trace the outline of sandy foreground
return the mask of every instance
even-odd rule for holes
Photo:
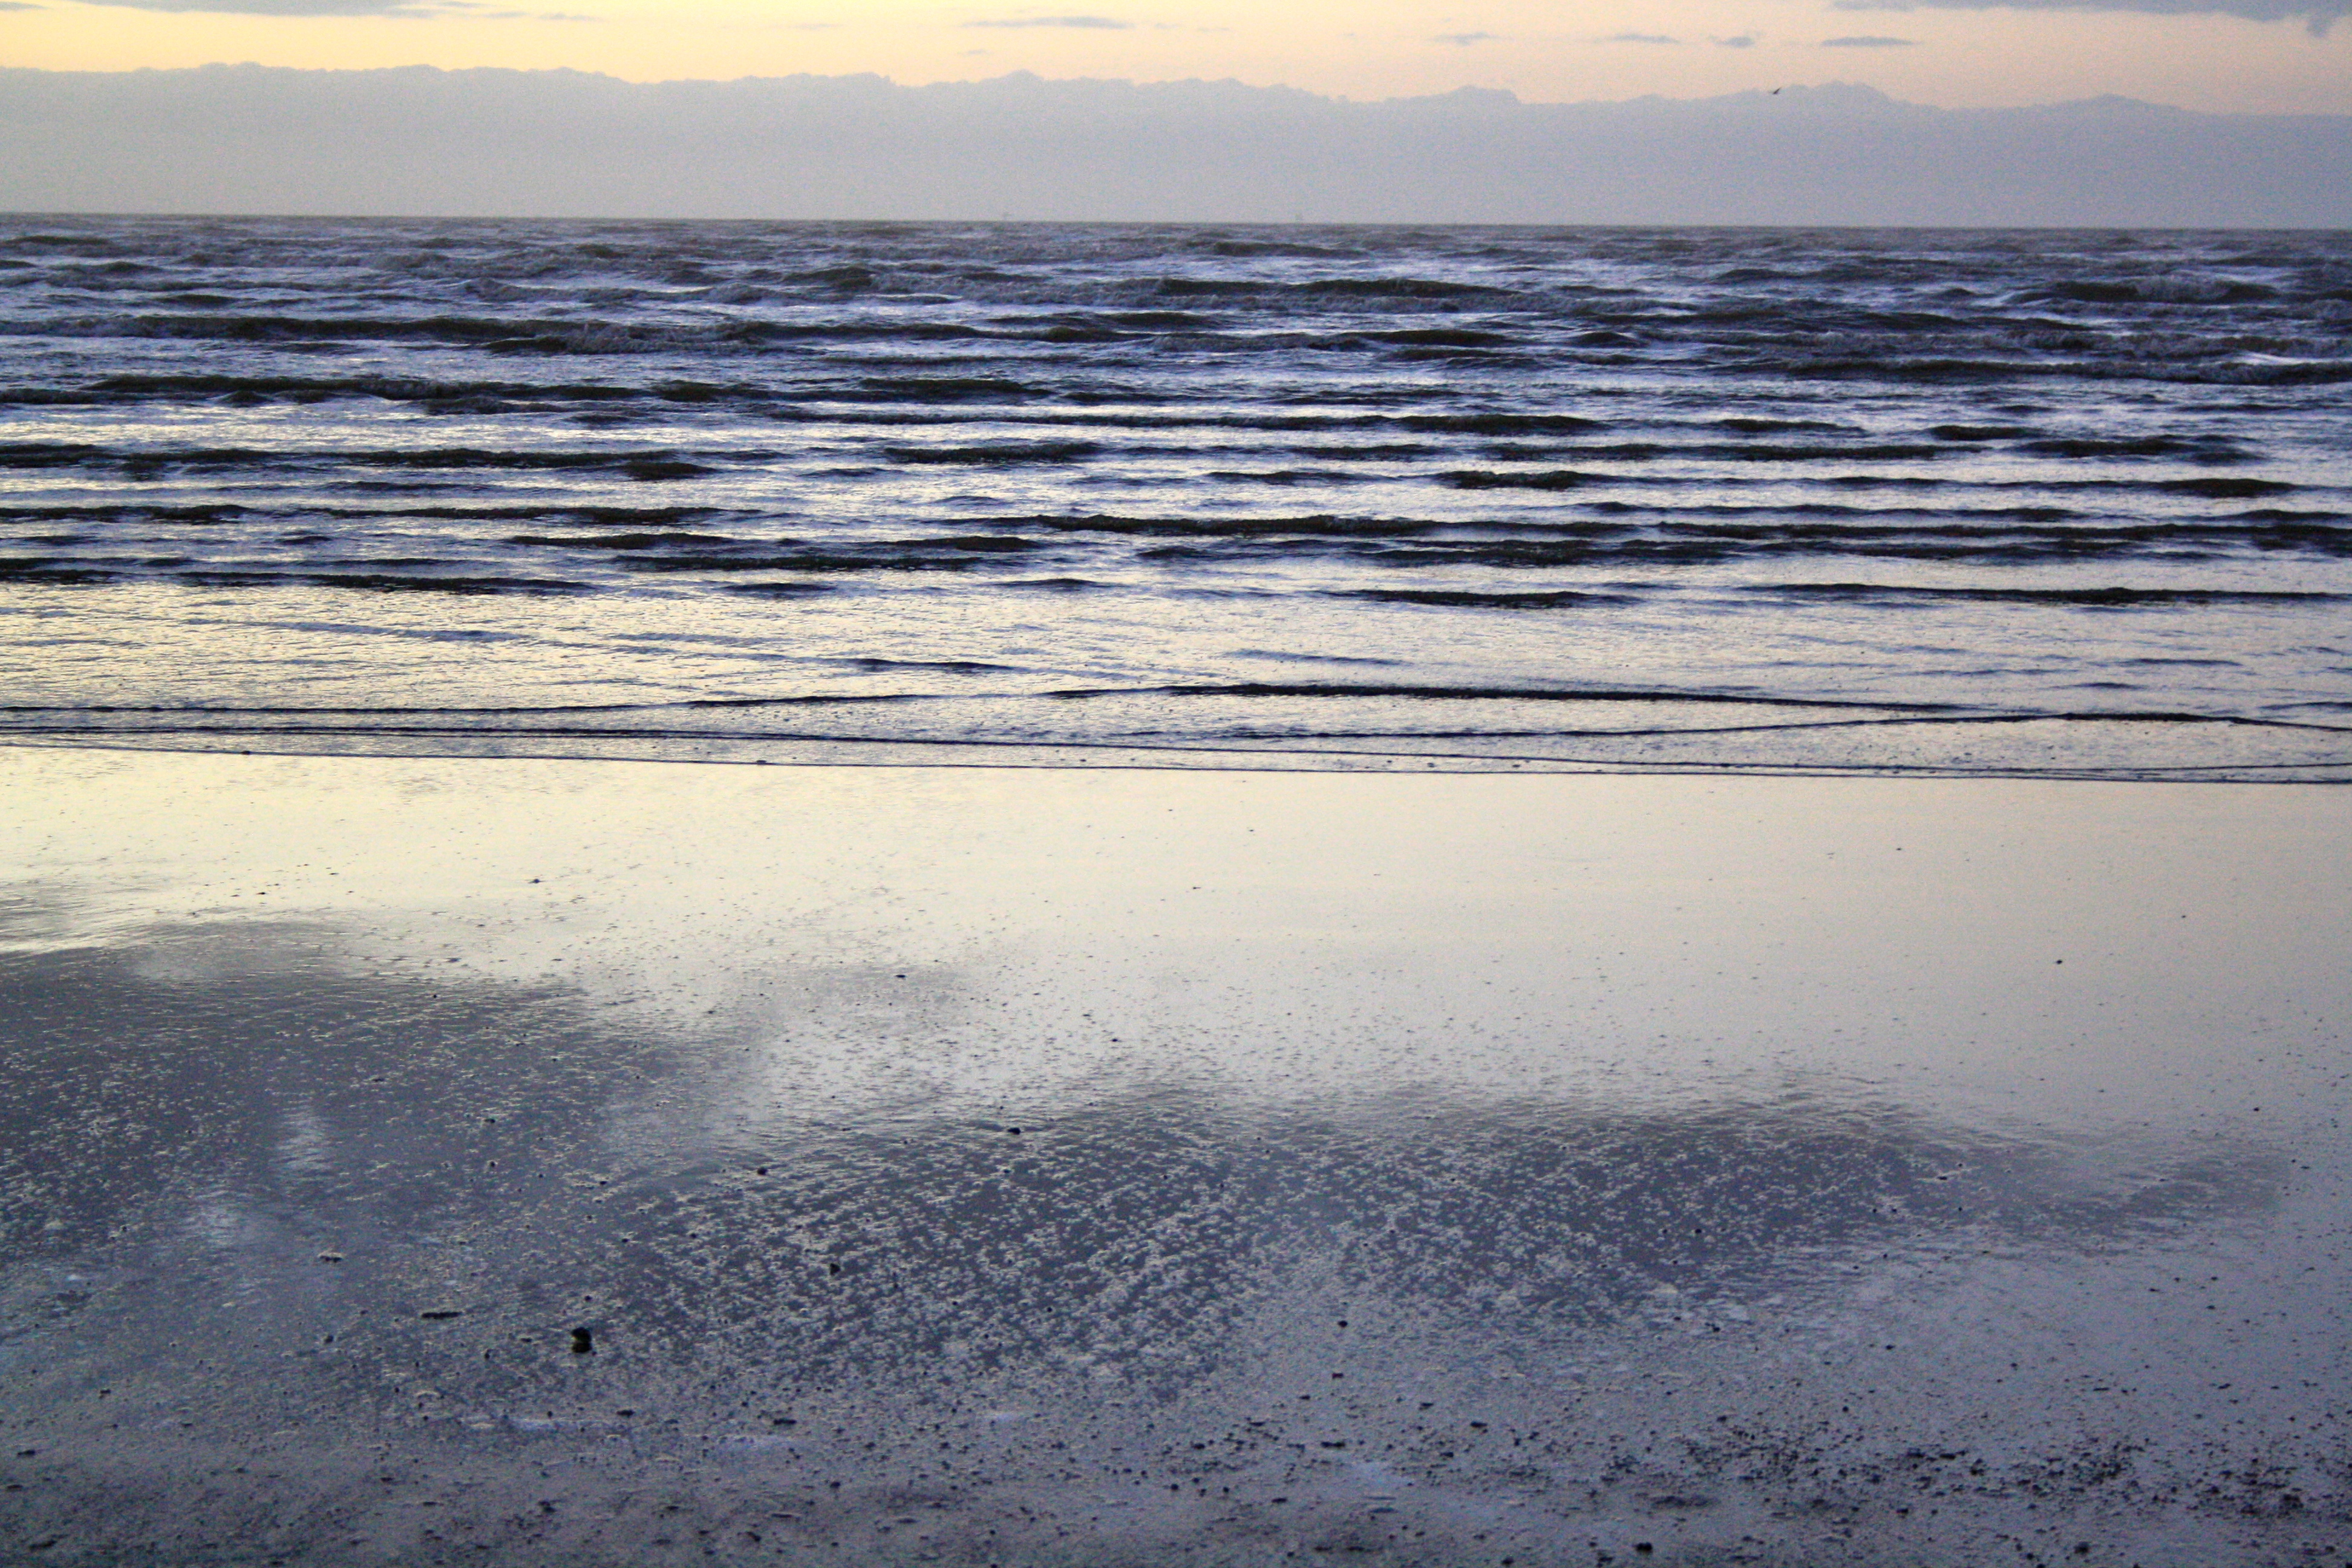
[[[2351,792],[2320,786],[824,768],[250,757],[16,748],[0,763],[0,1561],[52,1563],[2326,1563],[2352,1562]]]

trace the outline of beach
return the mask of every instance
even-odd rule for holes
[[[2323,785],[820,766],[205,754],[21,746],[0,751],[6,899],[0,1557],[39,1562],[1676,1563],[2326,1563],[2352,1538],[2346,1136],[2352,796]]]
[[[0,245],[0,1563],[1131,1564],[2312,1564],[2352,1540],[2347,1296],[2347,237],[2337,233],[72,216],[20,219]]]

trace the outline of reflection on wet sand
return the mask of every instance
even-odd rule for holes
[[[618,1009],[593,986],[371,958],[372,930],[319,913],[153,921],[90,932],[88,897],[53,879],[20,889],[7,906],[5,1138],[0,1140],[0,1370],[10,1441],[0,1548],[60,1561],[770,1560],[1118,1563],[1294,1561],[1325,1552],[1391,1563],[2088,1561],[2322,1563],[2352,1526],[2336,1310],[2343,1277],[2340,1143],[2291,1115],[2271,1133],[2190,1114],[2120,1129],[2062,1116],[1977,1118],[1832,1073],[1724,1073],[1677,1096],[1463,1081],[1325,1080],[1284,1096],[1202,1071],[1184,1053],[1028,1088],[847,1096],[790,1041],[866,1029],[871,1054],[920,1063],[945,1051],[1018,967],[930,979],[927,1003],[850,1005],[903,973],[803,963],[761,1011]],[[2331,1077],[2315,1037],[2301,1067],[2217,1069],[2287,1091]]]

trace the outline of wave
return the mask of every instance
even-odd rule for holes
[[[1384,603],[1448,607],[1546,610],[1627,605],[1640,602],[1636,595],[1573,590],[1509,592],[1429,589],[1372,589],[1332,590],[1334,596]]]
[[[1076,462],[1096,456],[1102,450],[1097,444],[1077,441],[1010,442],[952,447],[890,447],[887,455],[895,461],[915,465],[990,466],[1013,464]]]
[[[124,449],[81,443],[18,443],[0,446],[0,468],[106,468],[121,469],[136,478],[167,469],[259,470],[295,465],[435,470],[499,469],[541,471],[604,471],[640,480],[695,478],[719,470],[666,449],[579,452],[453,447],[404,450],[289,451],[241,447],[185,447]]]
[[[579,756],[704,762],[1291,768],[1393,771],[1580,772],[2352,781],[2352,726],[2162,710],[1988,713],[1824,703],[1793,704],[1675,692],[1531,693],[1516,689],[1263,686],[1060,692],[973,722],[965,704],[914,691],[740,702],[523,709],[0,709],[0,742],[370,754]],[[1150,726],[1075,727],[1049,717],[1095,711],[1086,699],[1108,699],[1102,711],[1114,717],[1151,698],[1174,706]],[[1521,721],[1549,698],[1589,718],[1583,724],[1532,726]],[[1395,724],[1397,700],[1441,715],[1433,722]],[[2181,736],[2196,737],[2186,761]]]
[[[1757,441],[1738,443],[1674,443],[1654,442],[1548,447],[1500,445],[1487,448],[1486,455],[1501,460],[1537,461],[1564,458],[1643,461],[1677,459],[1709,461],[1804,463],[1830,461],[1935,461],[1949,457],[1949,447],[1939,444],[1896,442],[1859,443],[1840,445],[1772,443]],[[1534,488],[1554,488],[1548,483]]]
[[[2033,563],[2079,572],[2096,563],[2352,560],[2352,517],[2268,508],[2217,517],[2118,524],[2067,508],[2023,506],[1983,509],[1796,502],[1780,506],[1582,504],[1579,515],[1479,520],[1333,513],[1222,516],[1021,513],[961,519],[958,531],[905,532],[874,527],[776,533],[777,520],[735,507],[544,504],[142,505],[102,500],[0,509],[0,524],[19,544],[4,571],[17,583],[88,584],[140,578],[260,585],[330,583],[354,539],[387,527],[433,537],[436,552],[365,563],[379,576],[396,565],[434,585],[462,571],[481,588],[555,589],[532,563],[550,555],[598,558],[624,575],[587,584],[564,575],[563,592],[625,593],[630,573],[688,584],[764,574],[948,572],[992,577],[1011,569],[1034,581],[1036,557],[1104,573],[1181,571],[1188,563],[1256,569],[1339,562],[1386,573],[1685,567],[1771,561],[1906,561],[1969,564],[1994,575],[1976,584],[1915,591],[1918,603],[1940,595],[2029,605],[2046,596],[2043,585],[2001,583],[1998,573]],[[1298,589],[1369,602],[1603,604],[1588,584],[1527,589],[1409,580],[1388,585],[1297,584]],[[2337,589],[2243,590],[2210,584],[2127,590],[2095,581],[2054,590],[2115,609],[2165,602],[2225,604],[2242,593],[2315,605]],[[1776,590],[1783,595],[1854,594],[1868,584],[1843,579]],[[1601,592],[1656,598],[1675,585],[1663,580],[1642,590],[1619,584]],[[1168,580],[1153,592],[1192,591],[1182,580]]]
[[[1610,684],[1566,685],[1375,681],[1244,681],[1038,687],[994,695],[1054,706],[1088,700],[1118,703],[1139,697],[1307,700],[1343,704],[1401,700],[1414,702],[1490,704],[1588,704],[1841,713],[1907,721],[2009,722],[2058,719],[2093,722],[2225,723],[2352,734],[2352,727],[2252,716],[2146,709],[1991,711],[1963,702],[1828,697],[1674,687]],[[718,696],[648,700],[498,705],[224,703],[0,704],[10,723],[116,716],[175,717],[187,720],[320,718],[417,720],[467,719],[485,721],[633,714],[649,715],[960,700],[929,689]],[[974,659],[910,660],[860,655],[836,660],[843,667],[866,672],[920,670],[979,676],[1024,673],[1020,667]]]
[[[1848,599],[1890,603],[1930,601],[2061,605],[2104,609],[2127,609],[2149,606],[2280,605],[2302,606],[2352,599],[2352,594],[2323,591],[2123,587],[2066,588],[1994,586],[1932,586],[1853,583],[1805,583],[1770,585],[1754,591],[1781,596]]]
[[[2232,279],[2176,275],[2136,279],[2072,280],[2022,293],[2020,300],[2105,304],[2152,303],[2201,305],[2231,305],[2275,300],[2278,291],[2263,285]]]
[[[245,746],[237,726],[278,725],[268,744],[775,760],[914,755],[926,745],[1161,765],[1259,765],[2074,771],[2089,776],[2313,777],[2342,763],[2342,735],[2262,727],[2340,700],[2352,505],[2334,389],[2351,375],[2352,240],[2320,234],[2252,237],[870,225],[663,225],[42,218],[0,267],[0,623],[18,692],[86,709],[8,737]],[[194,714],[163,699],[299,689],[348,700],[353,716]],[[784,706],[633,705],[685,692]],[[595,712],[538,711],[576,695]]]

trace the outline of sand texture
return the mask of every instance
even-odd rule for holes
[[[2352,1074],[2352,795],[2322,786],[812,768],[16,751],[0,772],[0,1562],[52,1563],[1982,1563],[2297,1564],[2352,1562],[2352,1213],[2344,1106]]]

